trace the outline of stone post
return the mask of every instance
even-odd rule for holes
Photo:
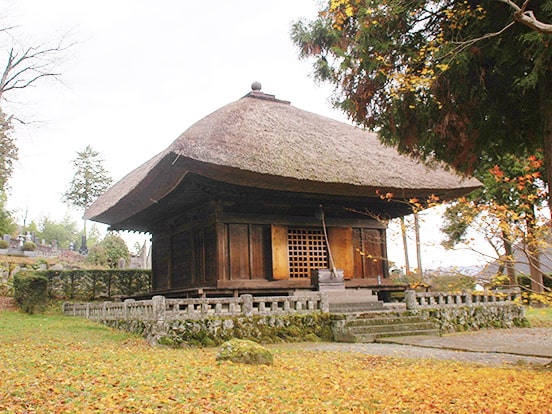
[[[107,320],[108,304],[110,303],[106,301],[103,302],[102,311],[102,320]]]
[[[242,303],[242,313],[247,317],[251,316],[253,313],[253,296],[249,294],[243,294],[245,295],[241,295]]]
[[[462,298],[461,294],[456,294],[454,298],[454,304],[458,306],[461,306],[462,304]]]
[[[465,295],[465,303],[467,306],[471,306],[473,305],[472,292],[466,289],[462,291],[463,295]]]
[[[413,310],[418,308],[418,304],[416,298],[416,292],[413,290],[408,290],[406,291],[405,292],[405,297],[406,309],[409,310]]]
[[[201,306],[201,311],[200,311],[203,316],[205,316],[208,314],[210,307],[210,306],[207,300],[203,300],[203,301],[200,306]]]
[[[129,304],[135,302],[135,300],[133,299],[126,299],[123,304],[123,318],[125,321],[129,319],[129,315],[128,317],[129,312],[128,308]]]
[[[153,296],[152,300],[153,314],[153,320],[158,322],[163,323],[165,319],[166,301],[165,297],[157,295],[158,296]]]
[[[283,308],[284,312],[289,313],[290,309],[290,304],[289,300],[285,300],[283,304]]]
[[[328,295],[325,293],[321,292],[320,295],[320,308],[321,312],[325,313],[329,313],[330,309],[329,308],[329,304]]]

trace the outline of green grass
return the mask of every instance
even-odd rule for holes
[[[178,349],[151,347],[141,338],[81,319],[54,315],[26,315],[21,313],[0,311],[0,413],[175,413],[325,413],[436,412],[459,413],[488,412],[541,412],[549,403],[548,390],[552,389],[552,376],[549,372],[522,367],[489,367],[453,362],[401,359],[342,352],[319,352],[272,347],[275,365],[249,365],[216,361],[217,349]]]
[[[552,327],[552,308],[546,307],[548,308],[534,308],[530,307],[526,309],[526,317],[530,323],[531,327]]]

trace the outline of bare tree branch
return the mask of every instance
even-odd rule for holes
[[[0,100],[3,98],[5,93],[17,89],[24,89],[30,87],[40,79],[48,77],[58,78],[59,74],[53,70],[56,62],[59,58],[61,53],[72,45],[64,45],[64,38],[53,46],[48,46],[45,44],[26,48],[18,51],[13,46],[10,48],[6,62],[0,78]]]
[[[521,7],[516,4],[513,0],[495,0],[503,3],[508,5],[514,10],[513,17],[515,22],[521,23],[536,31],[540,33],[547,34],[552,34],[552,24],[545,23],[538,20],[534,14],[534,12],[530,10],[526,10],[528,4],[530,0],[525,0]]]
[[[496,32],[488,33],[480,37],[471,39],[465,41],[459,42],[450,42],[458,45],[443,57],[446,58],[451,57],[452,60],[456,55],[470,46],[480,41],[494,37],[499,36],[515,24],[515,22],[511,22],[500,30]]]

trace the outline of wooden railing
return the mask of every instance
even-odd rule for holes
[[[295,314],[302,313],[311,313],[316,311],[329,312],[329,306],[326,296],[322,293],[314,293],[298,296],[254,297],[250,295],[242,295],[236,298],[168,299],[162,296],[155,296],[150,300],[135,301],[131,299],[120,302],[86,303],[75,304],[66,302],[63,306],[63,313],[67,316],[78,316],[93,320],[151,320],[155,321],[170,320],[202,319],[208,317],[239,316]]]
[[[437,307],[453,307],[492,304],[509,303],[521,300],[521,291],[517,289],[500,291],[490,291],[478,292],[464,291],[455,293],[439,292],[420,292],[409,290],[405,292],[406,309],[434,308]]]

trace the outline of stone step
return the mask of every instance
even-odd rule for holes
[[[391,334],[397,332],[409,331],[428,330],[436,329],[434,325],[430,322],[416,322],[414,323],[401,323],[385,325],[354,326],[347,326],[350,332],[354,334],[361,334],[372,333],[376,334],[383,333],[387,333]]]
[[[360,314],[352,316],[346,316],[342,319],[334,321],[333,330],[335,340],[339,342],[374,342],[381,338],[397,336],[422,335],[439,335],[439,330],[436,324],[431,321],[418,316],[414,316],[410,315],[405,312],[389,311],[378,311]]]
[[[422,317],[414,316],[399,316],[395,317],[391,316],[387,317],[372,317],[374,318],[367,317],[363,314],[358,317],[350,320],[346,324],[347,327],[362,326],[386,325],[397,324],[422,323],[427,323],[428,321]]]
[[[384,309],[382,301],[372,301],[370,302],[357,302],[329,303],[329,309],[330,313],[337,313],[346,314],[353,313],[358,314],[373,311],[382,310]]]
[[[378,297],[370,290],[351,290],[343,290],[329,291],[323,292],[326,294],[329,303],[344,303],[351,302],[355,303],[360,302],[378,302]]]
[[[390,333],[371,333],[352,335],[353,341],[338,341],[341,342],[364,343],[382,342],[383,343],[385,342],[385,338],[403,336],[417,336],[422,335],[439,336],[439,331],[435,329],[430,329],[426,330],[419,330],[413,331],[409,330]]]

